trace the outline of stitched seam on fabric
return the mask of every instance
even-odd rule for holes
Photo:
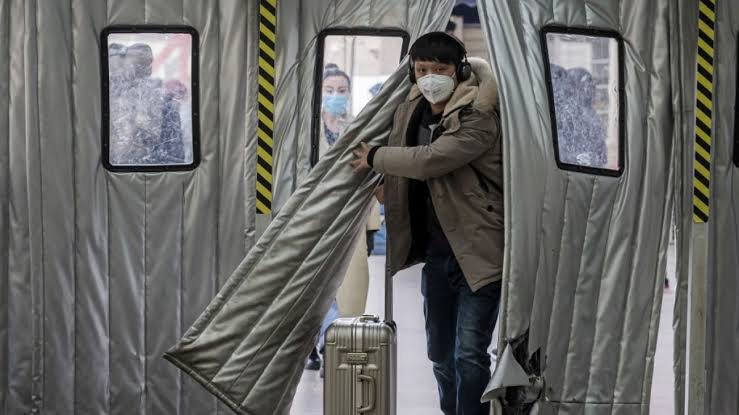
[[[102,174],[105,181],[106,219],[107,235],[106,233],[107,249],[106,265],[107,271],[107,285],[106,289],[107,295],[107,334],[108,344],[107,350],[108,356],[107,363],[108,367],[107,374],[107,410],[112,411],[112,385],[113,381],[112,370],[112,333],[111,324],[112,322],[111,313],[111,225],[110,220],[111,214],[110,205],[110,177],[106,170],[102,169]],[[106,6],[106,24],[110,22],[110,4],[111,0],[105,0]]]
[[[623,343],[624,333],[627,323],[627,318],[621,319],[621,326],[617,354],[618,358],[616,368],[616,375],[613,387],[612,400],[615,400],[616,391],[618,390],[620,369],[623,358]],[[624,306],[624,312],[628,310],[632,279],[634,278],[635,271],[634,267],[636,262],[635,257],[638,243],[634,241],[631,259],[631,264],[629,267],[629,277],[626,282],[626,288],[624,292],[625,301]],[[642,131],[648,132],[647,125],[651,115],[654,115],[651,111],[653,108],[653,99],[652,94],[648,95],[646,108],[648,109],[648,115],[641,124]],[[644,183],[644,177],[640,182],[641,188],[638,194],[638,202],[636,206],[643,206],[645,188]],[[652,91],[652,79],[650,75],[647,80],[648,84],[646,91]],[[654,51],[655,39],[654,32],[652,33],[650,50]],[[647,157],[645,156],[642,163],[641,171],[646,172]],[[633,235],[638,235],[638,220],[635,222],[632,230],[637,230]],[[625,6],[621,2],[621,13]],[[654,64],[652,60],[649,64]],[[621,162],[625,163],[626,159]]]
[[[404,21],[407,22],[409,22],[410,10],[410,1],[408,0],[405,1],[406,6],[405,11],[405,17]]]
[[[531,65],[529,61],[529,50],[527,42],[525,40],[526,33],[521,33],[516,36],[521,47],[522,45],[521,56],[526,67],[526,72],[530,74],[534,73]],[[519,27],[523,25],[523,16],[527,12],[523,2],[518,2],[517,7],[509,6],[512,13],[511,18],[514,23],[518,23]],[[551,331],[552,317],[551,315],[547,331],[547,341],[545,346],[548,350],[549,339],[548,338]],[[544,121],[539,118],[538,130],[542,133],[546,131]],[[505,316],[511,315],[510,308],[510,302],[506,297],[505,302],[506,307],[505,312]],[[508,327],[506,323],[501,323],[501,333],[507,336]],[[507,278],[507,282],[505,292],[510,292],[511,284],[511,279]],[[532,98],[536,97],[533,87],[527,88],[531,94]],[[510,252],[506,255],[509,259],[509,263],[513,261],[511,259],[512,254],[509,249],[504,250]],[[559,268],[559,262],[561,255],[561,248],[557,259],[557,267],[555,270]],[[545,195],[549,188],[548,182],[544,186]],[[565,199],[566,197],[567,187],[569,184],[569,177],[565,191]],[[554,12],[552,3],[551,15],[553,16]],[[556,292],[556,278],[555,285],[552,292]],[[536,73],[539,69],[538,63],[536,67]],[[531,131],[535,133],[533,125]],[[565,225],[563,221],[562,232]],[[514,16],[513,12],[518,12]],[[544,212],[541,213],[543,218]],[[541,265],[537,266],[537,270]],[[532,312],[534,306],[532,304]],[[562,246],[560,240],[560,247]],[[546,359],[544,364],[546,365]]]
[[[39,96],[41,89],[41,77],[39,69],[40,55],[39,40],[40,36],[39,31],[39,6],[37,2],[34,5],[34,14],[35,50],[36,54],[35,67],[36,86],[35,101],[36,116],[35,117],[38,146],[37,155],[39,164],[35,166],[38,170],[39,200],[39,205],[40,233],[41,237],[40,246],[40,274],[39,283],[40,297],[38,295],[40,312],[40,320],[38,324],[39,338],[39,346],[40,352],[39,373],[35,373],[34,376],[40,376],[38,383],[37,397],[40,401],[40,408],[44,409],[45,399],[44,388],[46,380],[45,372],[46,354],[45,321],[46,321],[45,290],[46,265],[45,238],[43,171],[42,172],[43,161],[40,116],[41,112]],[[33,382],[33,388],[35,388],[35,382]]]
[[[503,338],[502,344],[505,348],[505,343],[508,339],[508,317],[510,314],[510,302],[508,298],[511,285],[511,281],[510,274],[508,278],[502,277],[501,292],[501,296],[499,308],[499,313],[502,315],[499,317],[500,323],[500,337]],[[506,259],[511,257],[510,248],[508,249],[504,249],[504,264]],[[518,11],[520,16],[522,5],[518,3]],[[516,16],[511,16],[511,19],[515,21]],[[504,181],[505,179],[505,163],[504,165]],[[503,153],[503,157],[505,160],[505,150]],[[519,21],[517,23],[521,24],[523,22]],[[501,120],[501,129],[503,124]],[[504,234],[506,233],[504,229]]]
[[[308,77],[297,76],[297,80],[298,86],[295,92],[296,96],[295,104],[296,110],[294,117],[286,117],[291,119],[290,127],[295,124],[301,125],[303,112],[299,106],[303,101],[302,89],[303,91],[303,82],[308,82],[312,87],[314,76]],[[292,150],[296,160],[292,167],[292,191],[295,191],[297,184],[297,165],[300,158],[300,133],[299,128],[295,128],[295,132],[293,148]],[[296,64],[297,68],[302,69],[303,64],[308,54],[317,50],[315,43],[318,33],[312,39],[309,47],[306,47],[306,53]],[[279,10],[283,5],[283,1],[278,1],[276,12],[276,29],[279,30],[279,19],[282,14]],[[273,181],[272,189],[273,199],[270,211],[274,212],[275,206],[276,182]],[[300,30],[297,31],[298,45],[303,45],[302,23],[299,21]],[[300,0],[298,8],[299,17],[303,15],[303,2]],[[308,112],[312,115],[313,108],[311,99],[309,98],[309,108]],[[277,71],[278,59],[282,56],[276,56],[275,63],[275,76]],[[315,71],[315,66],[309,63],[307,66]],[[275,95],[273,105],[277,106],[277,96]],[[276,111],[272,116],[276,121]],[[276,43],[275,41],[275,52],[277,53]],[[280,149],[284,143],[280,142]],[[310,139],[313,140],[312,132]],[[276,134],[275,130],[272,135]],[[312,93],[308,96],[312,97]],[[275,32],[276,37],[278,32]]]
[[[675,183],[673,191],[674,204],[673,210],[676,226],[676,256],[675,293],[672,324],[673,330],[673,350],[679,350],[673,358],[673,365],[675,376],[673,383],[674,392],[676,396],[684,396],[685,363],[679,351],[685,349],[685,341],[681,338],[688,329],[682,317],[687,313],[682,311],[683,297],[681,293],[682,271],[685,267],[684,262],[687,255],[682,255],[684,242],[682,218],[684,208],[683,195],[687,194],[685,180],[681,177],[685,171],[686,147],[675,145],[676,158],[674,171],[678,178]],[[674,52],[675,60],[678,64],[674,74],[671,80],[676,78],[677,82],[673,83],[679,91],[685,91],[684,72],[681,64],[683,60],[683,51],[679,46]],[[677,127],[675,132],[679,138],[684,132],[684,118],[688,117],[689,112],[685,110],[679,104],[673,106]],[[675,415],[684,415],[684,399],[675,399]],[[671,18],[675,19],[675,24],[679,27],[682,17],[682,8],[676,8]],[[682,44],[681,34],[677,32],[671,40],[678,44]],[[681,98],[685,95],[681,92]]]
[[[550,18],[553,20],[562,20],[562,19],[555,15],[555,2],[558,0],[553,0],[549,3],[548,1],[548,3],[550,6],[550,11],[549,9],[550,14]]]
[[[186,192],[186,185],[184,179],[180,187],[182,192],[181,197],[180,228],[179,248],[180,250],[180,270],[178,280],[178,330],[177,339],[181,338],[185,330],[184,325],[184,300],[185,296],[184,291],[184,268],[185,224],[185,214],[186,200],[185,196]],[[184,407],[184,395],[183,372],[179,370],[177,383],[178,389],[178,395],[177,399],[178,405],[178,414],[182,412]]]
[[[106,289],[107,293],[107,335],[108,345],[107,349],[108,355],[107,363],[108,367],[107,374],[107,408],[109,412],[112,407],[112,367],[111,363],[112,359],[112,355],[111,302],[111,225],[110,194],[109,177],[107,173],[102,172],[105,181],[106,203],[106,225],[107,231],[106,235],[107,249],[106,261],[107,275],[107,285]]]
[[[218,132],[217,136],[216,155],[214,159],[216,162],[216,197],[215,199],[216,207],[215,211],[216,215],[214,223],[215,227],[214,267],[215,271],[215,293],[220,292],[221,282],[220,256],[221,246],[220,242],[221,234],[220,230],[222,183],[220,171],[222,166],[223,159],[222,144],[221,105],[222,96],[221,83],[222,55],[221,30],[220,0],[217,0],[212,7],[216,28],[216,34],[218,41],[217,52],[216,89],[218,95],[215,103],[216,109],[216,114],[215,119],[217,123],[216,131]],[[220,406],[216,405],[216,414],[220,414],[221,410]]]
[[[3,278],[7,278],[7,289],[5,295],[6,319],[5,326],[8,332],[6,339],[6,347],[4,353],[4,358],[6,362],[7,373],[0,374],[5,377],[4,382],[5,393],[2,404],[6,414],[8,412],[10,397],[10,365],[9,361],[10,353],[10,277],[10,246],[11,234],[9,231],[11,222],[10,217],[10,202],[8,197],[7,205],[3,206],[2,213],[7,221],[8,233],[3,245],[3,254],[7,256],[7,261],[5,261]],[[11,63],[10,19],[11,11],[9,3],[5,2],[0,7],[6,8],[7,12],[6,19],[2,24],[4,34],[7,39],[7,50],[8,50],[6,63],[7,67],[7,83],[8,87],[7,96],[7,108],[6,113],[8,121],[7,132],[7,141],[4,149],[8,159],[7,165],[4,167],[6,171],[6,188],[9,194],[11,181],[10,172],[10,143],[11,131],[10,114],[11,92],[10,83]]]
[[[25,212],[17,215],[19,224],[22,229],[23,240],[16,244],[26,250],[28,261],[22,265],[21,274],[29,282],[23,286],[23,294],[32,314],[27,322],[30,326],[28,336],[31,350],[16,353],[29,361],[28,367],[32,373],[34,369],[35,359],[33,347],[36,339],[33,313],[35,309],[33,288],[32,258],[31,254],[32,246],[30,230],[31,210],[29,198],[30,192],[28,180],[28,165],[29,161],[28,146],[28,139],[29,129],[27,123],[28,104],[25,92],[21,98],[19,93],[18,101],[23,118],[22,122],[17,123],[22,130],[23,144],[23,150],[22,154],[25,159],[22,168],[26,176],[20,187],[22,191],[18,193],[23,197],[21,209]],[[21,10],[23,23],[21,38],[22,56],[19,61],[24,87],[27,80],[26,47],[26,40],[29,23],[25,4]],[[29,387],[17,392],[19,404],[30,408],[30,403],[20,401],[24,392],[31,392],[33,387],[31,376],[26,376]]]
[[[221,33],[222,19],[219,6],[221,1],[217,1],[216,8],[218,35],[218,72],[217,82],[218,98],[216,107],[217,109],[218,133],[218,153],[217,157],[218,163],[218,167],[217,171],[222,171],[224,157],[223,144],[223,127],[221,123],[222,108],[222,98],[223,100],[221,76],[223,65],[223,51],[221,39]],[[217,216],[215,224],[216,228],[216,244],[215,257],[217,287],[218,290],[221,285],[221,248],[221,230],[222,206],[221,199],[223,192],[223,182],[221,174],[217,174],[217,196],[216,200],[217,208]]]
[[[8,231],[7,236],[2,247],[4,252],[1,255],[6,255],[7,259],[4,264],[3,277],[7,279],[7,288],[5,296],[6,318],[5,326],[8,333],[3,357],[6,362],[7,373],[1,375],[5,377],[4,387],[5,389],[4,402],[0,402],[6,414],[8,411],[9,406],[10,374],[9,365],[10,342],[10,311],[9,307],[10,301],[10,269],[9,265],[10,253],[10,232]],[[5,151],[9,162],[5,165],[6,174],[6,188],[9,193],[11,179],[10,176],[10,139],[11,135],[10,124],[10,114],[11,90],[10,86],[11,60],[10,21],[11,9],[8,2],[4,2],[0,7],[7,9],[6,18],[3,22],[3,34],[7,40],[7,53],[6,68],[8,90],[7,93],[7,106],[6,113],[8,121]],[[7,200],[8,205],[3,206],[0,214],[4,214],[7,225],[10,230],[10,217],[9,200]]]
[[[608,225],[605,236],[606,240],[606,250],[601,267],[598,292],[594,309],[596,313],[594,336],[589,355],[590,366],[592,367],[592,358],[596,342],[595,334],[597,333],[598,321],[597,310],[599,310],[602,287],[603,276],[605,273],[608,256],[608,241],[611,240],[611,230],[613,222],[615,203],[615,196],[614,198],[614,203],[611,208]],[[590,392],[590,387],[592,384],[590,380],[592,373],[589,369],[588,383],[586,387],[586,400]]]
[[[567,180],[565,183],[563,213],[562,224],[560,235],[560,240],[557,258],[557,265],[554,269],[554,277],[555,279],[551,297],[555,297],[559,284],[559,280],[558,276],[562,257],[562,247],[565,241],[565,231],[569,225],[566,213],[568,205],[568,196],[570,181],[570,174],[566,174]],[[551,340],[549,335],[552,331],[552,327],[555,322],[554,305],[554,299],[552,301],[549,312],[550,316],[549,321],[546,346],[547,346],[547,350],[544,356],[550,356],[549,349],[551,344]],[[560,389],[559,393],[561,397],[562,391]],[[544,376],[546,379],[546,372]]]
[[[563,384],[563,394],[564,394],[570,372],[570,361],[569,357],[570,353],[570,348],[573,342],[572,336],[574,327],[574,313],[577,302],[577,293],[583,273],[583,266],[585,261],[585,257],[583,254],[585,251],[585,247],[588,246],[588,231],[591,227],[591,224],[593,220],[593,209],[596,192],[596,180],[592,179],[593,184],[586,223],[583,238],[583,242],[579,253],[580,259],[574,292],[572,294],[572,308],[570,312],[568,342],[567,352],[565,356],[565,361],[563,379],[562,386]]]
[[[621,328],[618,330],[620,333],[617,344],[617,359],[615,367],[616,370],[615,375],[615,379],[613,385],[612,398],[615,399],[615,395],[618,388],[619,375],[621,363],[624,358],[622,355],[623,350],[622,346],[625,328],[626,328],[626,315],[621,320]],[[634,274],[634,266],[635,262],[634,257],[636,254],[636,242],[632,242],[631,245],[633,245],[632,254],[630,257],[631,263],[629,267],[629,277],[626,282],[623,296],[624,298],[623,311],[625,315],[628,309],[631,287],[632,286],[631,281]],[[636,204],[641,206],[641,203]],[[633,227],[636,228],[636,223]]]
[[[542,201],[543,205],[541,210],[540,219],[541,226],[539,234],[540,241],[544,241],[545,230],[543,225],[546,208],[546,195],[549,189],[549,180],[546,180],[544,188],[544,196]],[[560,240],[560,250],[557,251],[555,273],[558,268],[561,257],[561,237]],[[546,343],[547,345],[552,322],[552,316],[550,315],[549,323],[546,328]],[[545,273],[547,270],[541,271],[543,265],[541,261],[537,264],[537,271],[536,269],[537,276],[541,272]],[[530,316],[533,316],[537,305],[532,301],[531,312]],[[565,189],[564,196],[566,200],[567,189],[569,184],[569,178],[565,183]],[[543,242],[539,244],[539,248],[545,256],[546,249],[544,249]],[[560,234],[563,233],[565,224],[563,219],[560,229]],[[551,294],[553,297],[553,294],[556,289],[556,283],[557,279],[555,278],[553,289]],[[542,364],[546,367],[546,359]],[[538,281],[537,279],[537,287],[539,287]]]
[[[276,407],[278,408],[278,409],[283,407],[283,402],[288,395],[289,388],[285,388],[285,390],[283,393],[281,398]],[[301,365],[296,365],[295,369],[293,373],[293,377],[289,379],[295,379],[295,378],[299,373],[303,371],[303,366]],[[295,394],[293,392],[293,400]]]
[[[261,351],[264,346],[271,338],[284,321],[295,306],[303,298],[308,287],[323,270],[324,266],[332,256],[338,246],[342,246],[346,241],[347,234],[352,234],[349,232],[345,232],[339,240],[339,241],[331,250],[328,255],[324,255],[324,259],[316,269],[313,276],[303,289],[298,299],[293,304],[290,309],[282,317],[274,330],[270,333],[254,355],[256,356]],[[244,366],[245,367],[231,384],[227,390],[229,393],[232,388],[246,371],[253,359],[252,357]],[[359,217],[355,217],[350,226],[349,229],[357,225],[359,219],[363,219],[365,215],[360,215]],[[320,245],[320,241],[315,244],[309,255],[314,252],[316,248]],[[228,359],[216,374],[216,376],[220,373],[221,369],[230,361]],[[243,344],[243,340],[234,350],[235,351]],[[339,216],[336,216],[335,219],[338,220]],[[269,307],[264,314],[269,311]],[[351,194],[348,199],[351,200]],[[284,291],[284,289],[280,293],[281,295]],[[337,222],[335,220],[332,224]]]
[[[621,357],[620,355],[621,351],[620,341],[619,340],[618,349],[618,354],[615,369],[616,367],[616,371],[615,378],[613,384],[612,399],[616,398],[615,397],[615,393],[618,385],[618,369],[620,365]],[[621,2],[619,4],[619,31],[621,31],[623,23],[625,3]],[[628,292],[630,288],[630,278],[624,294],[626,298],[626,302],[624,306],[628,305]],[[625,317],[621,322],[622,326],[620,330],[621,333],[620,340],[623,336],[623,332],[625,325]],[[628,150],[624,151],[624,157],[628,159]],[[629,268],[633,268],[633,255],[631,256],[632,264]],[[626,160],[620,161],[626,165]]]
[[[74,279],[73,284],[73,339],[72,380],[72,411],[77,414],[77,401],[78,397],[77,378],[77,373],[78,317],[77,307],[78,303],[79,267],[77,254],[79,243],[78,218],[78,211],[77,164],[76,160],[77,150],[77,133],[76,135],[77,124],[76,120],[77,114],[74,93],[76,75],[75,66],[75,55],[74,0],[69,0],[70,16],[70,34],[71,42],[70,46],[71,52],[70,65],[71,85],[69,95],[71,117],[72,177],[73,217],[73,244],[72,255]]]
[[[143,327],[143,367],[144,371],[143,382],[143,390],[141,398],[144,412],[147,413],[148,389],[148,385],[149,381],[148,376],[148,301],[148,264],[147,257],[148,253],[147,244],[148,214],[148,200],[147,175],[143,173],[144,195],[144,215],[143,238]]]
[[[281,396],[281,397],[276,406],[276,408],[281,408],[290,388],[286,387]],[[274,361],[274,356],[277,356],[280,351],[284,349],[284,342],[274,355],[270,362]],[[304,321],[306,314],[305,313],[295,326],[299,326],[302,321]],[[302,370],[304,365],[300,364],[296,366],[295,371]],[[318,299],[322,296],[318,295],[311,304],[311,309]],[[321,291],[321,294],[324,293],[327,287],[327,284],[324,284]],[[243,405],[248,397],[248,395],[241,401],[241,405]]]
[[[278,403],[277,408],[279,408],[285,398],[286,395],[288,391],[286,387],[286,390],[283,392],[279,402]],[[266,366],[270,366],[268,365],[273,362],[278,353],[283,349],[284,345],[283,343],[282,346],[275,353],[272,358]],[[325,292],[328,284],[324,284],[321,290],[321,294]],[[320,299],[320,295],[317,295],[311,304],[312,307],[316,302],[319,297]],[[300,319],[296,325],[296,326],[300,325],[301,322],[304,321],[305,315],[305,313],[301,319]],[[245,396],[240,405],[243,405],[246,400],[248,396],[249,395]],[[298,369],[302,370],[302,367],[298,366],[297,370]],[[232,391],[229,387],[228,392]],[[336,246],[343,245],[341,244],[337,244]],[[332,256],[327,256],[328,259]],[[320,273],[316,273],[317,276]],[[324,265],[325,263],[327,261],[324,261]],[[330,252],[333,253],[333,250]],[[313,282],[313,280],[310,281]],[[243,371],[242,374],[243,376]]]
[[[200,375],[197,371],[193,369],[186,363],[180,360],[176,357],[170,354],[166,354],[162,357],[167,360],[179,368],[190,376],[204,387],[216,397],[232,409],[232,410],[241,415],[257,415],[248,412],[239,406],[239,404],[234,401],[223,392],[220,388],[204,377]]]

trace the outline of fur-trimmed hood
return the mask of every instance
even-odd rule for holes
[[[458,84],[444,111],[444,116],[460,108],[471,104],[474,109],[483,113],[492,113],[498,108],[498,85],[490,65],[484,59],[472,57],[468,59],[472,69],[472,76],[467,80]],[[409,93],[408,100],[412,101],[422,96],[418,86],[414,85]]]

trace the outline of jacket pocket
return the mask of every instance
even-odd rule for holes
[[[504,205],[502,200],[496,197],[496,193],[480,191],[468,193],[466,195],[481,219],[481,224],[483,228],[490,228],[494,230],[503,230],[504,226]]]

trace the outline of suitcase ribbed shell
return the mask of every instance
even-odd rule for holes
[[[324,415],[396,415],[396,387],[395,383],[397,363],[396,330],[392,324],[382,321],[376,316],[363,316],[352,318],[342,318],[335,320],[326,332],[324,357],[325,361],[324,400]]]

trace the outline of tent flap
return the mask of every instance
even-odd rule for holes
[[[288,410],[303,368],[304,358],[313,346],[312,341],[344,275],[353,242],[359,231],[380,176],[373,172],[354,174],[349,163],[353,157],[352,150],[362,142],[378,144],[386,141],[395,110],[409,90],[406,67],[402,65],[387,81],[379,95],[368,104],[347,129],[340,140],[325,154],[281,207],[267,229],[211,303],[177,345],[164,357],[182,369],[239,414],[263,414],[284,413]],[[454,1],[440,0],[424,7],[408,6],[410,27],[400,26],[413,35],[445,27]],[[301,59],[287,73],[306,67],[314,68],[314,39],[324,27],[313,25],[322,19],[302,15],[292,20],[299,24]],[[330,24],[341,24],[351,11],[342,1],[334,9],[313,9],[303,6],[302,12],[334,17]],[[298,105],[309,114],[312,88],[301,83]],[[300,142],[308,142],[310,128],[300,130]],[[280,8],[284,20],[297,11],[289,8]],[[287,89],[282,104],[286,104],[291,93]],[[313,76],[300,76],[301,82]]]
[[[540,350],[543,390],[539,403],[542,413],[566,413],[591,410],[600,413],[638,413],[647,412],[665,266],[671,207],[673,132],[670,55],[671,2],[666,0],[644,1],[540,0],[485,0],[480,2],[481,19],[500,86],[505,159],[505,185],[515,197],[507,198],[505,278],[501,308],[501,338],[516,339],[528,332],[527,351],[520,357],[513,353],[522,368]],[[542,30],[546,27],[589,29],[593,36],[604,36],[602,30],[617,33],[623,40],[624,54],[616,58],[613,47],[586,49],[567,38],[553,41],[563,57],[611,56],[606,60],[623,64],[623,109],[620,126],[624,129],[623,174],[610,176],[595,170],[567,171],[558,167],[552,125],[587,125],[584,117],[571,122],[566,108],[551,112],[547,81],[555,79],[552,102],[557,103],[562,79],[587,80],[599,77],[597,63],[563,60],[556,66],[546,66]],[[571,155],[577,163],[593,163],[591,155],[560,143],[560,161]],[[609,146],[607,162],[613,164],[618,148]],[[610,76],[618,72],[615,65],[609,63]]]

